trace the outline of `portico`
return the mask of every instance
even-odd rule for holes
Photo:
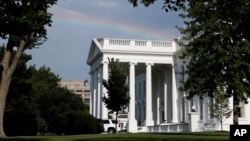
[[[129,115],[128,128],[128,132],[136,132],[138,123],[143,117],[143,121],[140,121],[142,126],[151,126],[164,121],[175,123],[179,122],[177,108],[178,104],[177,85],[175,73],[175,61],[174,52],[180,48],[176,44],[174,41],[154,41],[140,40],[118,39],[109,39],[104,38],[100,39],[93,39],[91,45],[87,62],[90,67],[91,96],[90,113],[97,118],[108,118],[108,110],[103,103],[102,98],[106,93],[105,87],[102,84],[103,79],[107,81],[109,72],[108,63],[108,58],[119,59],[119,62],[128,65],[129,77],[128,76],[129,84],[130,103],[128,110]],[[145,97],[141,93],[142,85],[145,87]],[[140,83],[141,78],[145,79],[145,83]],[[161,75],[153,73],[153,71],[159,72]],[[152,100],[157,97],[156,101]],[[168,102],[169,101],[177,101],[175,102]],[[138,114],[139,110],[141,114]]]

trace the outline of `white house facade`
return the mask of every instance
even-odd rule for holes
[[[108,79],[108,74],[109,70],[108,65],[108,58],[118,59],[120,63],[128,66],[128,77],[130,101],[128,109],[128,115],[127,132],[184,132],[210,130],[220,130],[220,126],[216,124],[215,120],[211,118],[208,106],[212,102],[211,98],[202,98],[195,97],[189,100],[185,98],[185,93],[178,91],[181,85],[180,81],[185,80],[187,76],[183,73],[186,68],[185,60],[181,60],[178,56],[183,49],[178,46],[175,41],[156,41],[144,40],[116,39],[101,38],[97,39],[93,39],[91,43],[89,54],[87,59],[87,63],[90,67],[90,114],[97,118],[108,118],[108,111],[101,98],[107,93],[102,81]],[[245,111],[250,111],[250,104],[240,104],[238,108],[240,112],[239,119],[239,124],[250,124],[250,113]],[[233,121],[232,116],[223,122],[223,130],[228,130]],[[232,99],[230,99],[230,108],[232,108]]]

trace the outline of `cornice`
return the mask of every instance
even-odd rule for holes
[[[103,53],[101,52],[100,52],[94,56],[91,56],[88,61],[87,63],[88,65],[92,65],[98,58],[102,57]]]
[[[162,53],[164,52],[134,52],[128,51],[130,52],[118,51],[103,51],[103,54],[108,55],[118,55],[133,56],[150,56],[163,57],[167,57],[165,56],[169,57],[173,57],[173,53],[167,52]]]

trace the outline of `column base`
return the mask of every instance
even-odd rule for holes
[[[137,126],[137,122],[138,121],[129,119],[127,125],[127,132],[134,133],[136,133],[138,131]]]
[[[170,122],[172,123],[179,123],[179,121],[175,119]]]
[[[152,120],[145,120],[145,126],[153,126],[154,125],[154,121]]]

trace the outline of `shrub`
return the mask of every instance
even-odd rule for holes
[[[85,112],[79,111],[73,111],[71,112],[66,112],[61,114],[56,118],[55,129],[55,133],[61,135],[59,134],[71,135],[84,134],[97,133],[97,120],[91,115]]]
[[[4,121],[3,125],[5,133],[8,136],[33,136],[37,134],[37,130],[38,128],[36,118],[34,114],[26,113],[7,112],[6,113],[5,111],[3,121]]]

